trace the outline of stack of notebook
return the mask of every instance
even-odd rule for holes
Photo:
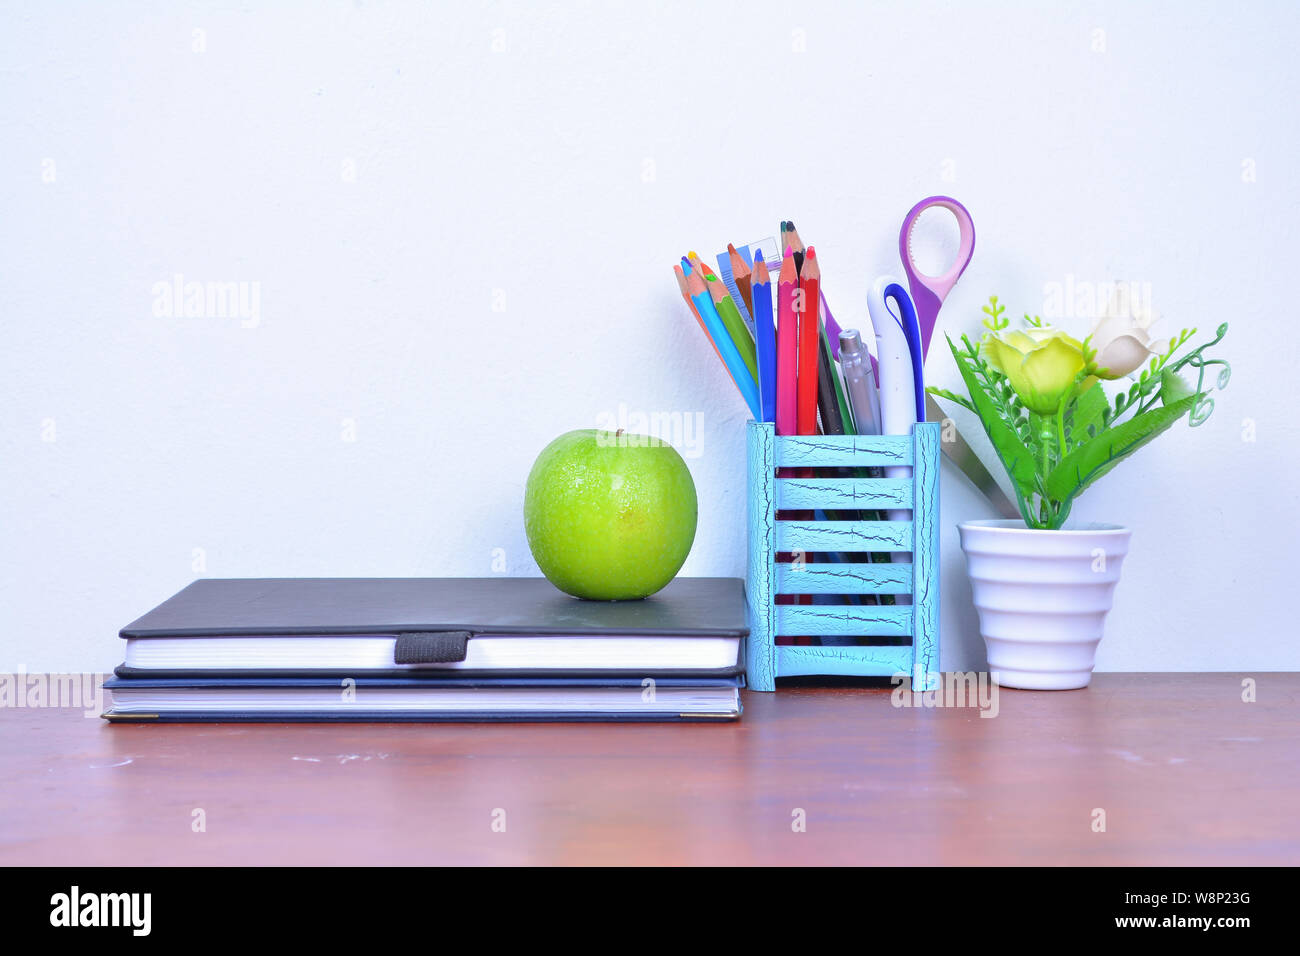
[[[107,685],[114,701],[105,718],[122,721],[720,720],[739,717],[747,622],[742,581],[732,578],[680,578],[649,599],[624,602],[584,602],[561,593],[543,578],[428,579],[204,579],[195,582],[123,629],[126,656]]]

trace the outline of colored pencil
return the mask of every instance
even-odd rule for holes
[[[691,299],[687,287],[685,272],[681,264],[673,266],[673,271],[681,294],[688,307],[707,335],[707,329],[705,329],[699,313]]]
[[[718,358],[726,368],[726,364],[717,346],[713,341],[705,324],[688,291],[686,275],[681,265],[674,265],[673,270],[683,299],[702,330]],[[727,368],[728,374],[731,378],[730,368]],[[736,381],[732,376],[733,385]]]
[[[797,435],[798,345],[798,313],[796,309],[799,287],[792,251],[784,246],[784,252],[777,280],[777,402],[775,428],[777,435]],[[778,603],[810,604],[812,599],[807,594],[795,597],[777,596]],[[810,512],[778,512],[777,519],[791,518],[806,519],[812,517]],[[812,645],[811,637],[785,635],[797,645]],[[793,556],[788,552],[780,552],[775,556],[778,562],[790,562]],[[778,469],[777,477],[792,477],[796,475],[789,469]],[[784,239],[784,222],[781,233]]]
[[[813,248],[808,246],[805,255],[802,282],[812,281],[816,283],[816,301],[821,308],[819,313],[817,346],[818,352],[817,400],[822,432],[829,435],[855,434],[852,412],[835,362],[834,351],[827,326],[830,319],[820,287],[820,263]],[[817,517],[832,520],[864,520],[873,513],[854,510],[818,513]],[[847,553],[830,553],[825,557],[833,563],[843,563],[853,560],[854,556]],[[843,600],[851,604],[874,604],[876,599],[859,596],[849,596]],[[791,223],[786,237],[799,246],[803,243]],[[835,473],[847,477],[853,473],[849,470],[840,470]],[[847,642],[843,640],[829,639],[831,645]],[[868,555],[860,555],[861,560],[869,560]],[[824,638],[818,643],[827,644],[828,639]]]
[[[798,286],[791,250],[786,248],[778,276],[777,295],[778,316],[777,329],[777,377],[775,426],[777,434],[792,435],[797,434],[797,315],[795,309]]]
[[[776,341],[772,307],[772,291],[766,263],[760,250],[755,257],[751,288],[751,307],[756,338],[756,350],[759,373],[758,379],[762,417],[763,421],[774,422],[776,411]]]
[[[721,279],[705,265],[704,270],[706,286],[724,326],[729,334],[753,380],[757,383],[758,376],[755,344],[734,302]],[[756,411],[755,415],[757,419],[760,413]]]
[[[852,428],[846,428],[846,421],[835,393],[839,386],[833,362],[830,355],[828,342],[823,332],[818,341],[818,405],[823,433],[827,435],[843,435]]]
[[[760,417],[761,410],[755,378],[748,370],[735,344],[729,334],[706,287],[705,279],[698,272],[691,272],[686,278],[688,292],[714,344],[756,420]]]
[[[832,365],[832,387],[834,400],[840,417],[844,424],[845,433],[856,433],[853,422],[851,405],[838,370],[832,347],[830,334],[823,321],[820,331],[821,348],[825,351]]]
[[[805,258],[804,267],[799,280],[798,343],[798,367],[796,423],[797,434],[812,435],[817,433],[817,403],[820,269],[817,264],[814,251],[810,248]]]
[[[835,396],[840,387],[838,373],[823,329],[818,348],[818,402],[821,413],[822,432],[827,435],[853,434],[852,423],[841,408]],[[867,513],[856,510],[848,511],[834,510],[814,513],[817,520],[864,520]],[[851,595],[840,598],[823,598],[821,603],[834,604],[846,603],[860,605],[876,602]],[[831,552],[826,555],[826,561],[842,564],[852,561],[853,557],[849,553]],[[836,639],[822,638],[819,644],[853,644],[852,639]],[[837,469],[832,473],[841,477],[853,476],[853,469]],[[811,257],[805,260],[805,266],[814,261]],[[870,560],[865,555],[862,560]]]
[[[752,286],[752,274],[750,268],[732,243],[728,243],[727,248],[732,276],[747,311],[752,315],[753,311]]]
[[[818,298],[821,310],[819,325],[820,347],[826,351],[831,361],[831,371],[835,373],[831,378],[835,403],[846,433],[854,433],[852,410],[844,387],[835,367],[839,355],[838,342],[840,330],[826,303],[826,298],[820,284],[820,273],[821,263],[819,259],[816,264],[819,279]]]
[[[807,256],[793,249],[797,239],[792,222],[788,222],[786,240],[792,243],[790,255],[799,277],[796,298],[796,326],[798,339],[797,362],[796,433],[800,435],[814,435],[818,433],[817,414],[817,333],[819,311],[816,306],[819,275]],[[818,520],[817,512],[797,512],[794,517],[800,520]],[[814,638],[802,636],[795,638],[797,645],[813,645]],[[807,605],[815,603],[813,595],[800,595],[798,604]],[[812,470],[798,470],[796,477],[813,478]],[[820,560],[813,554],[806,554],[803,559],[810,565]]]
[[[805,251],[806,247],[800,238],[794,223],[791,221],[787,221],[787,238],[793,251],[801,253]]]
[[[786,221],[786,241],[794,253],[796,270],[801,277],[806,256],[805,246],[798,233],[792,221]]]

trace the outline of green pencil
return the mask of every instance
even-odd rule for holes
[[[755,381],[758,381],[757,361],[755,343],[724,283],[708,268],[704,266],[704,273],[708,290],[726,329]]]
[[[840,413],[844,428],[845,434],[858,434],[857,424],[854,420],[851,407],[847,399],[838,370],[837,363],[831,361],[831,377],[836,405]],[[824,321],[820,325],[820,333],[821,347],[829,357],[833,354]]]

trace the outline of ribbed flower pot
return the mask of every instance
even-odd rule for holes
[[[991,672],[998,684],[1011,688],[1058,690],[1083,688],[1089,684],[1105,620],[1132,532],[1118,525],[1081,523],[1077,527],[1055,531],[1028,529],[1021,520],[980,520],[958,525]]]

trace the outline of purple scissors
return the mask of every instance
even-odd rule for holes
[[[972,258],[975,239],[973,221],[969,213],[961,203],[949,197],[932,196],[916,204],[907,215],[901,229],[899,243],[900,254],[918,319],[923,356],[927,353],[940,309],[946,297],[960,277]],[[943,275],[935,277],[925,275],[917,268],[911,249],[911,235],[917,220],[921,213],[932,207],[939,207],[949,210],[957,220],[960,234],[960,245],[955,262]]]

